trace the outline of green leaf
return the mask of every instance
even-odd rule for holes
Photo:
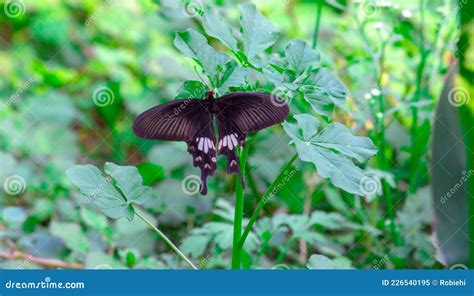
[[[245,80],[248,73],[248,69],[241,67],[233,60],[229,61],[231,62],[226,63],[225,68],[222,76],[219,80],[219,88],[224,91],[227,91],[229,87],[239,87],[246,82]]]
[[[348,94],[348,92],[343,82],[333,73],[327,68],[321,68],[316,71],[312,71],[311,74],[310,79],[316,87],[317,92],[322,96],[329,98],[334,104],[338,106],[343,104]]]
[[[112,177],[115,181],[117,186],[121,191],[129,203],[141,204],[148,198],[151,196],[151,188],[143,185],[143,180],[137,168],[133,166],[119,166],[113,163],[107,162],[104,168],[105,172]],[[133,213],[133,208],[126,209],[129,216]]]
[[[105,172],[110,175],[115,182],[116,188],[105,178],[97,168],[91,165],[78,165],[68,170],[66,173],[71,182],[76,185],[83,194],[93,199],[101,211],[108,216],[115,219],[123,217],[127,217],[127,219],[132,220],[134,215],[134,210],[132,204],[142,204],[145,200],[151,196],[151,188],[142,185],[143,181],[136,167],[128,166],[121,166],[111,163],[105,163]],[[117,189],[120,189],[120,193]]]
[[[205,94],[207,90],[207,86],[201,82],[199,81],[192,80],[188,80],[184,82],[183,82],[179,88],[175,97],[176,99],[189,98],[204,98]]]
[[[317,145],[330,149],[333,149],[351,158],[354,158],[360,162],[364,162],[376,153],[377,149],[370,138],[357,136],[354,136],[347,127],[339,123],[335,122],[324,129],[321,134],[314,137],[313,142]]]
[[[331,117],[334,107],[334,105],[339,106],[343,104],[348,94],[348,92],[345,86],[341,80],[327,68],[322,68],[318,70],[312,71],[308,77],[300,82],[296,82],[300,85],[300,90],[304,95],[305,100],[309,102],[314,110],[319,114],[327,117]]]
[[[204,36],[192,29],[190,29],[181,32],[177,32],[174,41],[174,45],[184,54],[189,57],[193,58],[209,75],[214,76],[216,75],[217,64],[216,53],[212,47],[208,44],[206,39]]]
[[[203,19],[203,26],[207,34],[219,40],[233,51],[238,51],[237,45],[237,41],[233,35],[231,27],[227,24],[223,18],[213,9],[209,8],[205,12]]]
[[[126,198],[131,196],[132,192],[137,188],[142,186],[142,178],[138,171],[136,167],[128,166],[119,166],[113,163],[107,162],[104,167],[104,171],[116,181],[116,185],[122,192]]]
[[[294,70],[298,73],[302,72],[311,66],[319,64],[320,60],[320,55],[304,41],[296,39],[290,41],[285,50],[285,55],[288,61],[287,62],[289,67]]]
[[[241,11],[241,19],[242,35],[244,48],[244,52],[248,58],[254,57],[275,43],[278,38],[278,30],[274,27],[270,21],[269,21],[258,12],[254,4],[241,4],[239,7]]]
[[[329,178],[335,186],[354,194],[363,195],[360,184],[364,175],[363,171],[352,162],[351,157],[361,161],[365,160],[376,153],[376,149],[371,140],[367,138],[354,136],[349,132],[347,128],[335,123],[328,125],[322,132],[318,133],[318,124],[315,123],[315,118],[306,114],[296,115],[297,124],[283,123],[283,127],[294,143],[301,160],[314,163],[319,175],[324,178]]]
[[[323,255],[320,255],[315,254],[311,255],[307,264],[307,268],[310,269],[336,269],[336,264],[329,258]]]
[[[69,249],[82,253],[87,253],[90,248],[89,243],[79,224],[75,223],[57,222],[53,221],[50,225],[50,232],[55,236],[61,238]]]
[[[117,190],[116,188],[105,179],[99,169],[91,165],[77,165],[67,171],[66,174],[71,182],[78,187],[82,194],[92,199],[97,206],[110,218],[117,219],[125,216],[126,212],[127,201],[124,198]]]

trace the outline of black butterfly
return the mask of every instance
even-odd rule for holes
[[[227,173],[237,173],[243,186],[244,182],[240,171],[238,158],[235,151],[238,146],[244,146],[246,134],[280,123],[285,120],[289,112],[289,106],[280,98],[266,93],[254,92],[237,92],[228,94],[215,99],[213,91],[208,91],[203,99],[190,98],[177,100],[156,106],[140,114],[133,124],[133,130],[137,136],[146,139],[173,141],[185,141],[188,146],[188,152],[193,156],[193,165],[201,169],[201,184],[200,191],[204,196],[207,192],[207,176],[212,176],[216,168],[216,147],[219,154],[224,154],[227,158]],[[213,122],[215,117],[217,121],[218,135],[218,142],[217,146]]]

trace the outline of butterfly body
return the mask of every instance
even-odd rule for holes
[[[282,100],[269,94],[256,92],[241,92],[231,93],[215,99],[213,91],[208,91],[203,99],[192,98],[176,100],[156,106],[140,114],[134,122],[133,129],[137,136],[147,139],[174,141],[185,141],[188,146],[188,152],[193,156],[193,166],[201,168],[201,194],[207,194],[207,177],[213,175],[216,169],[216,154],[225,155],[227,159],[227,173],[238,173],[243,186],[243,179],[241,175],[236,149],[245,145],[245,139],[247,134],[281,122],[286,119],[289,112],[289,106]],[[214,118],[217,122],[218,138],[217,142],[214,127]]]

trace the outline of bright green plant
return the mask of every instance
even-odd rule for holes
[[[273,45],[278,39],[278,30],[250,4],[240,5],[242,38],[240,42],[235,38],[231,28],[214,8],[208,7],[201,11],[203,27],[208,35],[218,39],[232,52],[234,58],[222,52],[217,52],[208,43],[206,37],[192,29],[176,33],[174,44],[182,53],[191,58],[199,65],[209,84],[219,96],[231,91],[268,91],[282,97],[304,114],[294,116],[298,123],[284,123],[284,130],[290,137],[300,160],[313,163],[321,177],[330,179],[335,186],[355,195],[365,195],[361,188],[364,172],[352,160],[364,162],[378,151],[369,138],[352,136],[351,131],[342,124],[332,122],[319,132],[320,120],[308,114],[313,112],[323,120],[330,122],[335,106],[342,106],[348,93],[343,83],[328,69],[320,66],[320,55],[302,40],[291,40],[286,47],[284,56],[271,59],[265,54],[265,50]],[[233,222],[232,268],[237,269],[241,268],[242,249],[255,221],[254,215],[243,231],[244,189],[236,181],[235,210]],[[110,211],[120,211],[121,216],[133,217],[133,208],[131,204],[139,202],[141,198],[146,198],[144,190],[132,192],[125,187],[126,200],[120,199],[102,209],[106,214]],[[178,91],[177,98],[193,96],[202,97],[207,88],[203,82],[189,80],[184,82]],[[241,169],[244,173],[251,143],[250,141],[240,153]],[[82,177],[77,175],[73,181],[80,187]],[[250,74],[259,75],[259,79],[252,79]],[[278,177],[272,184],[276,184],[281,181]],[[296,158],[292,157],[288,165],[292,164]],[[257,208],[257,216],[263,205]],[[106,164],[106,173],[111,174]],[[278,175],[283,175],[284,167]],[[82,192],[90,195],[92,192]]]

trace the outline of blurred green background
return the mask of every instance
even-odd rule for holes
[[[173,44],[176,32],[190,28],[203,32],[199,10],[208,1],[104,1],[84,0],[8,1],[0,0],[0,186],[0,268],[186,268],[185,264],[176,258],[147,226],[134,219],[111,220],[89,205],[89,200],[80,194],[66,177],[65,171],[76,164],[93,164],[102,169],[105,162],[136,166],[147,185],[153,187],[153,197],[143,205],[151,219],[203,269],[228,268],[232,235],[234,177],[225,174],[225,161],[219,160],[215,177],[209,179],[210,193],[206,196],[184,194],[182,187],[183,177],[198,174],[183,143],[144,141],[134,135],[131,128],[134,118],[149,107],[172,100],[185,79],[199,80],[194,62],[179,52]],[[320,22],[316,46],[321,55],[321,63],[339,76],[351,94],[345,104],[335,112],[332,119],[349,127],[353,133],[370,137],[380,151],[363,168],[374,179],[376,190],[363,197],[347,193],[319,176],[312,164],[296,161],[297,172],[266,205],[250,236],[243,260],[244,268],[447,268],[467,265],[468,250],[466,224],[451,218],[467,207],[464,195],[444,202],[431,194],[434,170],[451,172],[451,179],[441,178],[447,192],[459,181],[458,173],[470,176],[461,159],[457,167],[438,166],[432,159],[433,126],[441,116],[436,111],[448,71],[456,59],[456,42],[460,35],[457,20],[458,7],[456,1],[325,1],[319,8],[318,1],[264,0],[251,2],[281,32],[278,41],[265,52],[271,57],[280,55],[290,39],[299,38],[312,45],[315,40],[315,25],[319,9]],[[259,132],[251,149],[244,213],[248,218],[269,185],[294,151],[280,127]],[[218,0],[210,2],[234,28],[238,28],[240,14],[236,4],[247,1]],[[433,231],[433,223],[450,223],[437,228],[449,234],[457,233],[449,253],[443,252],[439,238]],[[217,51],[229,52],[215,37],[207,40]],[[458,163],[441,155],[440,162]],[[450,110],[454,104],[447,104],[442,110]],[[441,135],[439,146],[446,136]],[[451,212],[451,205],[459,207]]]

